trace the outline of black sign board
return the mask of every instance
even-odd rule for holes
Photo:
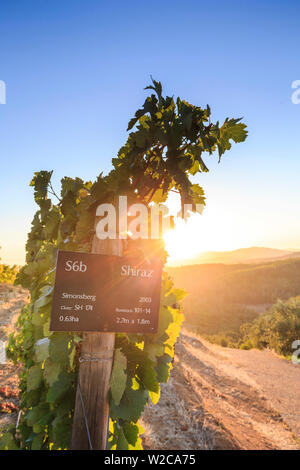
[[[135,258],[106,255],[59,251],[57,261],[56,274],[50,326],[50,331],[82,331],[146,333],[157,333],[159,311],[162,268],[161,259],[151,259],[151,261],[139,261]]]

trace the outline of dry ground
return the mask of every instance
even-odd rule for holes
[[[148,407],[143,414],[143,424],[145,429],[144,440],[144,448],[175,449],[300,449],[300,422],[299,418],[300,390],[300,366],[296,366],[268,351],[248,351],[223,348],[209,343],[187,330],[183,330],[177,344],[174,365],[169,383],[162,387],[161,399],[158,405]]]
[[[4,364],[0,363],[0,429],[5,427],[16,420],[18,409],[18,370],[11,362],[7,362]],[[28,292],[21,288],[4,284],[0,284],[0,341],[6,342],[10,333],[13,331],[15,323],[22,307],[28,300]]]

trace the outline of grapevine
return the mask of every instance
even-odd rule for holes
[[[101,202],[114,202],[119,195],[127,195],[130,201],[163,203],[171,190],[180,194],[182,204],[189,203],[194,211],[197,204],[205,204],[204,191],[200,186],[191,182],[190,177],[198,172],[207,172],[208,168],[202,159],[203,153],[213,154],[216,149],[220,158],[231,146],[231,141],[242,142],[247,137],[246,126],[237,119],[226,119],[223,125],[211,124],[211,112],[209,106],[203,109],[181,100],[163,96],[161,84],[154,80],[147,89],[154,90],[127,126],[130,133],[127,141],[113,161],[113,170],[107,175],[100,174],[94,182],[85,182],[79,178],[62,178],[59,196],[51,183],[52,172],[44,171],[36,172],[30,184],[34,190],[34,199],[38,206],[26,244],[26,263],[17,276],[16,282],[30,291],[30,303],[22,309],[17,324],[17,331],[9,336],[8,355],[13,362],[24,364],[20,379],[20,407],[22,414],[18,430],[10,429],[4,433],[0,441],[0,449],[70,449],[77,379],[81,334],[50,332],[49,327],[57,250],[90,252],[94,232],[95,210]],[[141,449],[141,428],[138,421],[145,407],[150,401],[157,403],[160,396],[160,384],[168,381],[174,353],[174,345],[179,334],[183,316],[180,312],[179,304],[184,295],[183,291],[175,288],[171,279],[164,273],[163,278],[158,332],[154,335],[128,334],[117,334],[109,394],[110,406],[109,449]]]

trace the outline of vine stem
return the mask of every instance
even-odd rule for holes
[[[52,185],[51,181],[49,182],[49,186],[51,190],[50,192],[48,188],[48,192],[57,198],[60,203],[61,201],[61,200],[56,193]]]

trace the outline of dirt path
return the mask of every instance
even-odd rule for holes
[[[16,420],[18,408],[18,369],[10,362],[8,361],[4,364],[0,362],[0,429],[5,427]],[[28,292],[21,288],[4,284],[0,284],[0,341],[6,342],[10,333],[13,331],[15,323],[22,307],[27,302]]]
[[[279,357],[271,351],[259,351],[255,350],[245,351],[234,349],[223,349],[221,352],[222,357],[228,361],[228,369],[230,373],[244,373],[249,377],[249,381],[253,383],[262,394],[266,396],[270,405],[279,412],[284,420],[289,426],[299,440],[300,438],[300,365],[295,365],[288,361]],[[225,361],[224,363],[224,370],[227,366]]]
[[[142,419],[146,430],[144,436],[144,444],[146,448],[175,449],[299,449],[300,437],[299,418],[300,388],[300,367],[279,358],[274,354],[263,351],[245,351],[223,348],[209,343],[184,329],[176,346],[175,360],[170,382],[163,387],[161,400],[157,406],[148,406]]]

